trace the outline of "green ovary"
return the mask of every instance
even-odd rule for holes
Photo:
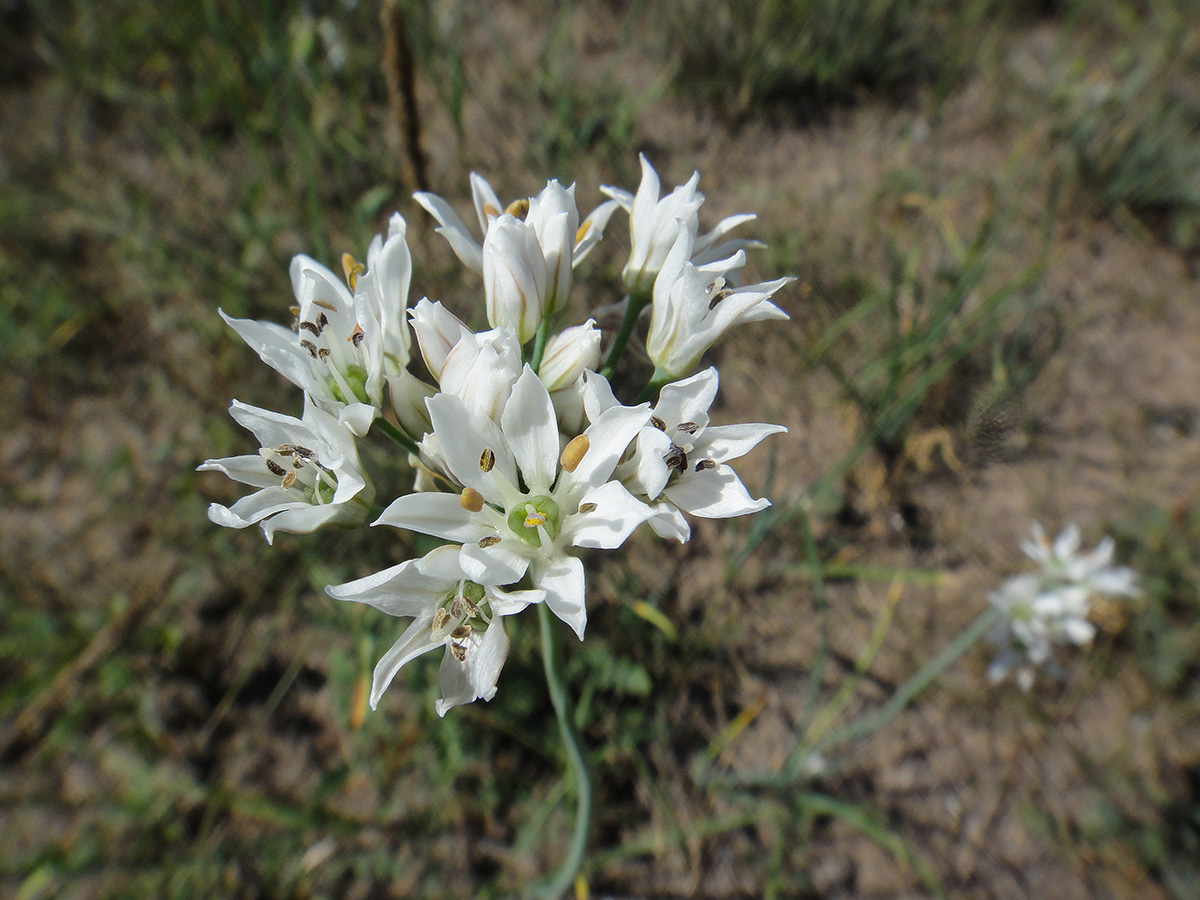
[[[560,512],[558,504],[551,498],[545,495],[532,497],[516,505],[509,513],[507,523],[511,531],[527,543],[535,547],[541,547],[541,539],[537,527],[542,526],[551,540],[558,536],[560,521]]]
[[[360,365],[349,365],[342,372],[342,376],[350,388],[355,400],[364,403],[370,403],[366,390],[367,371]],[[330,376],[327,380],[331,393],[339,403],[349,403],[343,391],[335,378]]]

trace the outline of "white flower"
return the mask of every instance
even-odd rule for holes
[[[1111,566],[1115,545],[1111,538],[1105,537],[1091,553],[1079,553],[1081,537],[1079,528],[1073,524],[1067,526],[1051,545],[1040,523],[1034,522],[1031,531],[1031,539],[1021,542],[1023,552],[1041,566],[1044,579],[1059,579],[1084,588],[1090,593],[1114,597],[1118,596],[1133,597],[1138,595],[1137,576],[1131,568]]]
[[[214,503],[208,508],[209,519],[220,525],[240,529],[259,522],[269,543],[273,542],[274,532],[307,533],[327,524],[358,525],[367,517],[375,494],[361,468],[353,436],[332,416],[306,400],[302,420],[233,401],[230,411],[236,422],[254,433],[261,446],[259,454],[209,460],[198,467],[198,471],[218,470],[235,480],[260,489],[227,507]]]
[[[695,255],[693,261],[698,265],[725,258],[743,248],[763,247],[760,242],[751,240],[724,240],[731,230],[756,218],[754,214],[741,214],[725,218],[710,232],[698,237],[698,212],[705,198],[698,190],[699,173],[695,172],[686,184],[677,187],[668,195],[659,199],[660,180],[645,156],[640,154],[642,177],[636,194],[611,186],[602,186],[601,190],[616,201],[630,214],[631,256],[622,274],[627,288],[633,294],[645,292],[651,286],[677,239],[681,228],[692,233],[695,243],[691,250]]]
[[[989,634],[989,641],[999,648],[999,655],[987,670],[990,680],[998,682],[1015,670],[1021,689],[1029,690],[1038,668],[1055,669],[1054,647],[1060,645],[1086,646],[1094,638],[1095,628],[1088,620],[1092,594],[1133,597],[1137,595],[1136,575],[1131,569],[1111,566],[1114,544],[1106,537],[1092,553],[1078,554],[1081,534],[1075,525],[1068,526],[1051,545],[1039,523],[1033,523],[1031,540],[1022,542],[1022,550],[1039,565],[1040,572],[1022,574],[1008,578],[997,591],[989,592],[989,602],[1004,615]]]
[[[428,369],[435,379],[440,381],[442,369],[449,353],[462,338],[472,335],[471,329],[457,317],[444,308],[440,302],[432,302],[424,297],[410,313],[413,328],[416,333],[419,348]]]
[[[502,619],[544,599],[544,592],[536,590],[505,592],[492,585],[475,582],[459,566],[459,547],[443,546],[416,560],[411,560],[356,581],[325,588],[328,594],[338,600],[366,603],[390,615],[413,617],[413,621],[375,668],[369,702],[373,709],[400,668],[414,658],[438,647],[445,647],[440,674],[441,697],[435,707],[441,717],[452,707],[479,699],[492,700],[509,645]]]
[[[733,325],[768,319],[788,319],[788,315],[768,300],[772,295],[795,279],[787,277],[770,282],[734,288],[727,286],[727,275],[744,264],[745,256],[741,250],[727,260],[698,267],[690,259],[694,239],[690,230],[681,228],[654,283],[650,325],[646,343],[647,352],[656,366],[654,381],[664,381],[687,374],[698,362],[703,354]]]
[[[586,371],[594,371],[599,367],[601,335],[592,318],[583,324],[566,328],[548,340],[538,375],[551,394],[575,384]]]
[[[663,386],[648,425],[640,431],[634,455],[617,469],[617,477],[636,495],[654,502],[655,516],[648,522],[660,537],[687,541],[691,531],[681,512],[705,518],[725,518],[753,513],[770,506],[768,499],[753,499],[728,463],[750,452],[765,436],[788,431],[784,426],[765,424],[710,425],[708,411],[718,390],[718,371],[712,367],[687,379]],[[594,418],[618,404],[606,382],[590,378],[586,401],[589,417]]]
[[[289,270],[298,305],[295,331],[274,323],[232,318],[220,311],[222,318],[270,365],[311,396],[321,408],[335,414],[356,435],[366,434],[382,407],[384,376],[398,374],[409,362],[409,337],[405,314],[411,269],[403,219],[397,214],[391,220],[387,242],[377,236],[367,252],[371,268],[365,269],[347,256],[344,261],[349,289],[327,267],[304,255],[295,256]]]
[[[605,226],[617,207],[617,202],[609,201],[598,206],[580,225],[574,199],[574,186],[564,190],[557,181],[551,181],[537,197],[516,201],[505,208],[487,181],[475,173],[470,173],[471,186],[480,232],[486,238],[492,224],[504,213],[532,220],[540,245],[547,250],[546,258],[558,260],[569,255],[571,268],[578,265],[602,237]],[[438,233],[446,238],[462,262],[473,271],[482,274],[484,270],[483,247],[445,200],[431,193],[419,192],[413,196],[439,223]],[[571,230],[569,239],[556,227],[550,227],[556,211],[568,211]],[[556,263],[548,268],[555,272],[554,281],[566,275]],[[556,296],[556,301],[566,296],[564,290]],[[569,203],[562,198],[567,195]]]
[[[535,587],[545,591],[548,607],[582,637],[586,622],[583,567],[579,559],[565,552],[568,547],[616,548],[653,512],[619,483],[608,480],[626,448],[648,419],[648,407],[615,407],[602,414],[585,432],[561,448],[549,392],[528,366],[514,386],[498,424],[467,409],[459,398],[442,393],[428,402],[435,436],[450,472],[464,487],[462,494],[418,493],[396,499],[376,522],[462,542],[460,565],[467,576],[482,583],[513,584],[529,572]]]
[[[535,335],[547,310],[547,265],[535,231],[513,215],[504,214],[492,223],[483,244],[483,273],[488,321],[493,327],[514,329],[522,345]]]

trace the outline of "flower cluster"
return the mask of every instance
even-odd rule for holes
[[[573,190],[552,180],[535,196],[503,204],[483,177],[470,176],[479,233],[472,232],[444,199],[425,192],[414,195],[464,264],[481,277],[488,329],[479,333],[428,297],[408,306],[413,263],[400,215],[368,247],[365,265],[346,254],[341,278],[307,255],[294,258],[290,274],[297,302],[291,327],[221,315],[262,358],[305,393],[301,420],[234,402],[231,412],[262,446],[258,454],[208,461],[199,468],[218,470],[258,490],[228,508],[213,503],[208,517],[236,529],[259,523],[270,542],[276,532],[309,532],[325,524],[360,525],[370,516],[375,493],[358,460],[356,439],[381,431],[403,446],[414,473],[413,492],[394,499],[372,523],[416,531],[451,543],[368,577],[326,589],[336,599],[364,603],[413,622],[375,667],[372,708],[402,665],[419,655],[442,646],[440,715],[454,705],[492,697],[509,646],[502,619],[540,602],[583,638],[587,619],[581,548],[615,549],[643,522],[661,537],[688,541],[688,515],[709,518],[737,516],[763,509],[769,501],[752,498],[729,464],[783,427],[764,424],[713,425],[708,416],[719,385],[715,367],[695,372],[704,353],[734,324],[787,317],[769,298],[792,279],[743,285],[737,275],[757,242],[727,237],[752,215],[733,216],[700,234],[698,175],[662,198],[657,175],[644,157],[638,192],[604,187],[610,199],[581,219]],[[632,250],[623,271],[622,322],[607,335],[594,318],[556,330],[575,284],[575,269],[600,239],[618,208],[629,214]],[[637,404],[623,405],[608,381],[647,308],[650,317],[644,343],[655,372]]]
[[[997,591],[989,592],[989,603],[1003,615],[988,637],[1000,652],[987,671],[991,681],[998,682],[1014,671],[1021,689],[1028,690],[1032,685],[1036,668],[1054,668],[1053,650],[1056,645],[1086,646],[1095,635],[1095,626],[1088,620],[1093,596],[1136,597],[1139,592],[1135,573],[1127,567],[1111,566],[1115,544],[1107,537],[1091,553],[1080,553],[1080,531],[1071,524],[1051,544],[1040,524],[1033,523],[1031,539],[1021,543],[1023,552],[1037,564],[1039,571],[1009,577]]]

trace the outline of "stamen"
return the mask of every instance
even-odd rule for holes
[[[597,508],[597,504],[592,502],[588,502],[580,505],[578,512],[581,514],[588,514],[595,511]]]
[[[687,460],[686,453],[674,443],[665,455],[664,453],[664,461],[669,469],[678,469],[685,472],[687,466]]]
[[[495,463],[495,453],[489,448],[485,448],[482,452],[480,458],[480,470],[486,473],[491,471]]]
[[[679,432],[690,435],[695,433],[699,427],[697,423],[688,421],[690,422],[679,423],[676,427],[677,432]]]
[[[318,314],[316,322],[318,329],[319,329],[318,334],[328,325],[328,319],[323,312]]]
[[[711,459],[706,458],[696,462],[695,469],[696,472],[717,468],[718,464],[717,462]]]
[[[312,342],[306,339],[302,339],[299,343],[301,347],[307,350],[312,358],[316,359],[318,355],[316,345]]]
[[[317,299],[312,301],[314,305],[315,305],[332,312],[337,312],[337,307],[324,300]]]
[[[319,336],[320,330],[315,323],[308,321],[301,321],[298,327],[309,331],[315,336]]]
[[[519,219],[523,219],[527,216],[530,206],[528,199],[520,199],[512,202],[505,210],[506,214],[512,215]]]
[[[484,498],[477,490],[468,487],[464,489],[460,497],[460,506],[464,509],[470,512],[477,512],[481,511],[484,505]]]
[[[590,231],[592,226],[590,222],[585,221],[579,228],[575,236],[575,244],[578,245]]]
[[[326,361],[332,351],[327,347],[322,347],[318,349],[318,357],[322,362]]]
[[[272,459],[266,459],[265,462],[267,469],[273,474],[279,477],[283,477],[286,473],[285,469]]]
[[[565,447],[560,457],[560,462],[563,469],[568,472],[574,472],[590,448],[590,439],[585,435],[581,434],[572,439]]]
[[[650,418],[650,424],[654,427],[661,431],[666,431],[666,424],[661,418],[653,414]]]
[[[297,479],[297,473],[294,471],[290,471],[285,475],[284,475],[280,486],[285,489],[290,489],[295,483]]]
[[[500,214],[499,210],[491,204],[485,202],[482,207],[485,219],[497,218]]]
[[[477,546],[484,549],[495,545],[501,542],[501,537],[494,535],[490,535],[484,537],[479,540]]]
[[[727,289],[724,289],[715,294],[709,302],[709,311],[713,310],[722,300],[731,295],[732,291]]]
[[[445,609],[439,608],[434,618],[432,627],[434,634],[441,630],[449,619],[450,615]]]
[[[348,253],[344,253],[342,257],[342,264],[345,277],[351,291],[355,290],[359,276],[366,271],[365,267],[360,263],[356,261],[352,255]]]
[[[360,325],[356,324],[355,328],[350,336],[347,340],[356,348],[360,345],[365,336],[365,333]]]

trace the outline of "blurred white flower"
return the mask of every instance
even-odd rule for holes
[[[697,267],[690,259],[693,246],[692,231],[680,229],[654,283],[650,325],[645,347],[656,368],[653,381],[660,382],[684,376],[695,367],[702,355],[733,325],[768,319],[788,320],[789,316],[768,299],[794,278],[786,277],[770,282],[734,288],[729,286],[727,276],[746,261],[744,251],[740,250],[731,258]]]
[[[611,186],[602,186],[601,190],[616,201],[630,216],[631,254],[623,272],[624,283],[632,295],[646,292],[654,282],[682,228],[692,232],[694,244],[690,249],[693,263],[700,265],[728,257],[740,250],[765,246],[758,241],[742,239],[725,240],[731,230],[756,218],[754,214],[741,214],[724,218],[712,231],[698,236],[698,212],[705,198],[698,190],[699,173],[695,171],[688,181],[660,199],[660,181],[654,169],[643,154],[639,154],[642,176],[636,194]]]
[[[1069,525],[1052,544],[1039,523],[1032,526],[1032,539],[1021,543],[1022,549],[1040,568],[1040,572],[1020,574],[1006,579],[998,590],[989,592],[989,602],[1003,614],[988,636],[1000,653],[988,669],[989,680],[997,683],[1014,671],[1021,689],[1029,690],[1038,668],[1053,670],[1057,668],[1053,654],[1056,645],[1086,646],[1094,638],[1095,628],[1088,620],[1093,595],[1136,597],[1139,592],[1136,575],[1130,568],[1111,566],[1114,547],[1112,540],[1106,537],[1092,553],[1079,554],[1080,534],[1076,525]]]
[[[614,549],[653,511],[610,477],[625,450],[648,419],[648,406],[607,410],[587,430],[562,449],[549,392],[528,366],[524,368],[497,423],[468,409],[458,397],[441,393],[428,401],[436,441],[450,473],[465,489],[460,493],[417,493],[396,499],[374,524],[387,524],[462,543],[460,565],[468,577],[481,583],[513,584],[528,572],[535,587],[544,591],[548,607],[582,638],[586,622],[583,567],[579,559],[565,552],[568,546]]]
[[[375,494],[361,468],[353,436],[332,416],[306,401],[302,420],[233,401],[230,412],[236,422],[254,433],[261,447],[258,454],[208,460],[197,471],[220,471],[235,480],[260,489],[228,507],[215,503],[210,505],[207,516],[216,524],[242,529],[259,522],[269,543],[273,542],[274,532],[308,533],[326,524],[360,525],[368,514]]]
[[[753,499],[728,463],[746,454],[768,435],[788,432],[784,426],[752,423],[718,426],[709,425],[708,411],[718,390],[718,371],[712,367],[687,379],[663,386],[648,423],[639,433],[634,454],[618,468],[616,475],[636,496],[644,497],[654,505],[655,515],[648,522],[660,537],[686,542],[691,530],[682,512],[705,518],[726,518],[754,513],[771,505],[767,499]],[[618,404],[606,381],[590,378],[586,400],[589,417],[593,418]]]
[[[440,674],[441,699],[435,704],[439,716],[444,716],[448,709],[481,698],[488,701],[495,695],[497,680],[509,648],[502,617],[518,613],[531,603],[542,602],[545,592],[536,589],[508,593],[492,585],[478,583],[464,573],[459,564],[459,547],[443,546],[422,557],[345,584],[326,587],[327,593],[336,599],[368,604],[390,615],[413,617],[413,621],[375,668],[369,703],[373,709],[400,668],[414,658],[438,647],[445,647]]]

